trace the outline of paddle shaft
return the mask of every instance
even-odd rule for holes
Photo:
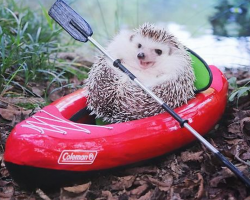
[[[223,162],[223,164],[227,167],[244,182],[247,187],[250,188],[250,180],[240,171],[230,162],[213,146],[204,138],[195,130],[187,123],[184,123],[184,127],[188,129],[194,136],[210,150],[211,150],[218,159]]]
[[[89,37],[88,36],[89,41],[93,44],[112,61],[113,61],[113,65],[118,68],[125,73],[135,82],[146,92],[160,104],[164,110],[165,110],[174,118],[179,122],[181,127],[185,127],[187,129],[203,144],[211,151],[212,151],[217,158],[222,161],[225,166],[227,167],[237,176],[246,184],[246,186],[250,188],[250,180],[240,171],[230,162],[213,146],[203,137],[186,122],[188,121],[183,119],[178,115],[164,102],[159,98],[150,90],[141,83],[132,73],[119,62],[119,60],[114,60],[93,38]]]
[[[130,77],[130,79],[137,83],[142,89],[160,104],[164,110],[168,112],[172,117],[178,121],[181,127],[185,127],[188,130],[203,144],[211,151],[214,153],[217,158],[237,176],[245,183],[248,188],[250,188],[250,180],[230,162],[213,146],[203,137],[195,130],[188,124],[188,121],[183,119],[168,106],[163,100],[159,98],[150,90],[145,86],[123,65],[122,65],[120,60],[112,58],[101,45],[90,36],[87,34],[85,32],[75,21],[71,19],[70,24],[74,27],[82,34],[96,47],[107,57],[111,60],[114,66],[118,68]]]
[[[246,184],[246,186],[250,188],[250,180],[240,171],[230,162],[213,146],[203,137],[187,123],[188,121],[183,119],[172,110],[164,101],[159,98],[150,90],[139,81],[127,68],[123,66],[119,60],[114,59],[106,52],[104,48],[91,37],[87,37],[89,41],[93,44],[106,56],[112,61],[114,66],[117,67],[122,71],[127,74],[130,78],[132,80],[135,82],[146,92],[160,104],[164,110],[165,110],[174,118],[179,122],[181,127],[185,127],[187,129],[203,144],[211,151],[213,152],[218,159],[222,161],[225,166],[227,167],[236,175]]]

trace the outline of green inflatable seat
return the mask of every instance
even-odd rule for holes
[[[194,71],[196,79],[194,84],[196,88],[195,94],[205,90],[209,88],[212,82],[212,74],[210,69],[206,62],[197,54],[193,51],[189,49],[188,50],[188,51],[190,54],[192,60],[192,64]]]

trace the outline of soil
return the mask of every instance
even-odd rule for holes
[[[58,188],[52,191],[44,191],[38,188],[36,191],[28,191],[20,188],[10,176],[5,166],[3,157],[6,139],[9,133],[13,128],[15,124],[26,118],[31,113],[32,109],[25,110],[16,105],[21,102],[44,102],[44,99],[37,97],[20,96],[14,99],[7,96],[0,99],[0,131],[1,135],[0,156],[1,165],[0,168],[0,199],[4,200],[17,199],[23,199],[66,200],[70,199],[81,200],[87,199],[110,200],[131,200],[135,199],[146,200],[158,200],[165,199],[169,200],[192,199],[198,199],[205,200],[209,199],[218,200],[250,200],[250,188],[248,188],[228,169],[221,164],[213,154],[197,141],[182,149],[144,163],[141,163],[118,170],[114,170],[98,175],[87,181],[83,181],[81,184]],[[206,139],[214,146],[231,162],[250,179],[250,94],[232,102],[228,102],[225,112],[222,118],[214,128],[206,135]],[[225,69],[224,73],[228,79],[235,76],[239,87],[246,84],[250,77],[249,68],[243,68],[239,69]],[[49,97],[54,100],[65,94],[72,92],[73,89],[63,89]],[[41,94],[42,88],[46,86],[41,84],[33,83],[30,86],[33,92]],[[71,82],[77,85],[84,84],[73,78]],[[10,88],[9,91],[18,92],[17,88]],[[229,88],[229,95],[233,89]]]

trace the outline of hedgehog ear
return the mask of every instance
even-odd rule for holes
[[[175,50],[179,48],[178,47],[176,44],[170,43],[169,48],[169,53],[167,54],[172,55]]]
[[[131,43],[135,35],[133,34],[132,34],[129,39],[130,41]]]
[[[169,55],[172,55],[175,51],[177,48],[178,47],[170,45],[169,50]]]

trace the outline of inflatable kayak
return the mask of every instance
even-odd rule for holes
[[[186,145],[195,140],[195,138],[188,130],[181,128],[178,122],[171,117],[168,113],[164,113],[151,117],[122,123],[101,125],[96,125],[95,117],[90,115],[86,108],[87,96],[87,89],[83,88],[60,99],[45,107],[29,118],[16,125],[10,134],[7,140],[4,158],[6,166],[14,180],[21,185],[32,187],[49,187],[57,184],[61,185],[79,180],[83,176],[88,175],[95,171],[110,169],[157,157],[170,152]],[[209,66],[209,72],[213,79],[208,79],[209,85],[204,88],[204,91],[199,91],[194,98],[190,100],[187,104],[175,109],[175,112],[180,115],[183,119],[187,119],[192,127],[202,135],[206,134],[210,130],[214,127],[223,114],[226,105],[228,84],[225,78],[219,69],[214,66]],[[206,78],[199,78],[203,80]]]

